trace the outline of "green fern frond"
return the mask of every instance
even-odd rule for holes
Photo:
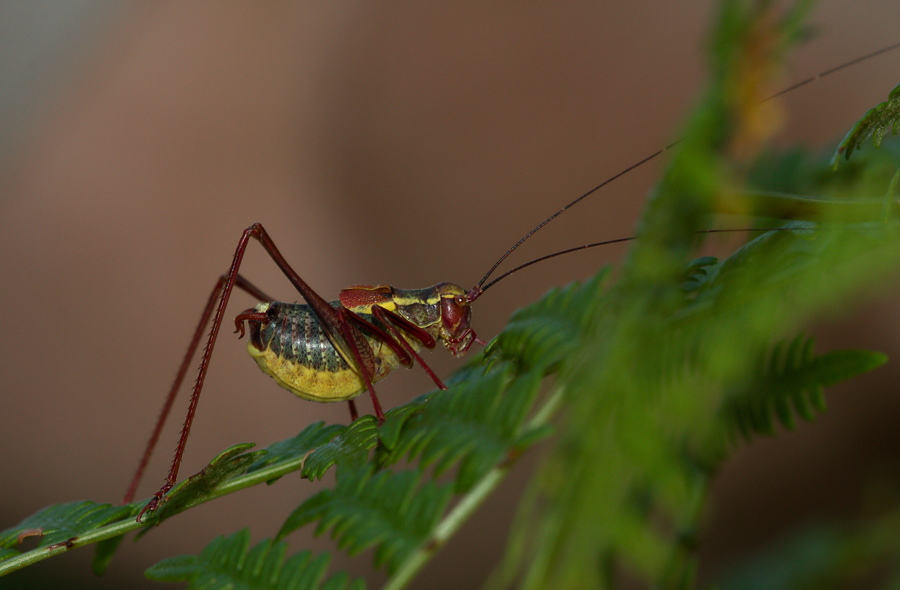
[[[851,129],[839,145],[832,159],[832,167],[837,168],[842,152],[848,161],[853,151],[861,148],[862,144],[869,136],[873,136],[874,145],[878,149],[889,128],[894,136],[900,131],[900,84],[889,93],[888,100],[870,109]]]
[[[337,482],[335,488],[322,491],[304,501],[287,519],[276,538],[281,539],[298,528],[310,522],[319,521],[315,534],[331,529],[333,536],[337,538],[339,547],[350,555],[354,555],[372,546],[376,546],[375,563],[377,567],[385,566],[392,573],[403,560],[426,540],[440,519],[452,496],[452,486],[427,481],[419,485],[422,473],[417,470],[372,473],[369,467],[352,470],[341,467],[337,473]]]
[[[706,275],[705,280],[699,287],[695,307],[705,307],[714,301],[717,306],[726,304],[737,307],[758,295],[746,289],[746,278],[763,264],[765,269],[760,277],[765,282],[761,285],[771,288],[786,280],[792,280],[792,273],[800,271],[803,264],[814,263],[821,246],[820,235],[814,222],[795,221],[784,225],[780,230],[762,233],[716,264],[709,264],[704,267]]]
[[[326,553],[315,556],[309,551],[303,551],[284,560],[288,544],[265,539],[249,550],[250,533],[246,528],[226,537],[219,537],[207,546],[199,556],[179,556],[164,560],[148,569],[145,574],[148,579],[163,582],[188,582],[187,589],[267,590],[364,590],[365,584],[360,578],[349,584],[349,577],[344,571],[324,580],[331,557]]]
[[[684,276],[682,285],[682,289],[685,293],[689,294],[700,290],[711,277],[711,273],[709,269],[714,269],[718,263],[718,258],[710,256],[705,256],[696,259],[690,262],[684,272]]]
[[[458,462],[462,462],[454,480],[456,493],[464,493],[506,456],[534,439],[531,432],[520,433],[521,425],[527,417],[540,385],[540,375],[535,371],[513,378],[512,366],[508,362],[495,365],[484,375],[473,375],[464,383],[460,383],[433,397],[420,413],[410,419],[396,444],[381,454],[381,463],[393,464],[406,455],[410,461],[418,460],[423,468],[434,464],[435,475],[441,474]]]
[[[392,408],[385,413],[385,421],[378,430],[378,437],[381,444],[388,449],[395,446],[408,420],[423,411],[428,401],[436,392],[430,392],[402,405]],[[444,384],[451,386],[460,380],[466,380],[460,375],[467,375],[467,371],[463,369],[454,374]]]
[[[91,564],[91,568],[93,573],[98,576],[103,575],[110,564],[121,543],[126,535],[122,534],[117,536],[99,541],[96,548]]]
[[[693,449],[708,447],[726,391],[721,385],[739,382],[755,369],[751,364],[772,339],[809,315],[833,305],[841,290],[897,257],[896,235],[867,239],[866,233],[786,231],[768,235],[734,258],[706,270],[715,273],[694,296],[683,288],[684,266],[697,244],[697,232],[708,225],[708,212],[725,187],[732,186],[742,163],[730,158],[735,144],[743,140],[744,127],[757,121],[742,88],[782,57],[759,51],[758,37],[763,29],[768,48],[779,47],[795,34],[793,16],[778,22],[778,16],[761,14],[766,3],[723,2],[713,64],[714,80],[645,212],[620,282],[582,313],[595,320],[582,334],[560,369],[560,384],[568,390],[564,426],[533,490],[535,511],[521,516],[520,547],[506,573],[521,567],[521,578],[506,578],[505,584],[529,588],[606,587],[622,566],[650,586],[689,587],[696,567],[689,545],[700,520],[702,499],[709,484],[709,471]],[[794,17],[808,5],[791,6]],[[688,359],[692,370],[679,369]]]
[[[132,505],[116,506],[86,501],[49,506],[30,516],[15,526],[0,532],[0,546],[4,551],[0,552],[0,561],[19,556],[22,552],[17,549],[26,538],[40,536],[37,548],[46,548],[56,546],[63,546],[88,533],[112,523],[132,516],[134,509]]]
[[[883,205],[881,213],[881,223],[887,224],[900,201],[900,168],[895,173],[890,182],[883,201]]]
[[[595,306],[588,304],[599,299],[610,269],[606,268],[593,277],[582,283],[572,283],[564,287],[552,289],[536,303],[516,311],[511,317],[507,326],[490,344],[484,352],[487,357],[497,354],[518,364],[523,372],[533,369],[547,372],[563,359],[569,357],[577,346],[579,337],[584,328],[592,319],[584,313]]]
[[[329,442],[338,434],[347,429],[341,425],[327,425],[323,422],[318,422],[310,425],[294,437],[274,443],[265,449],[265,453],[247,469],[248,473],[273,465],[302,458],[315,449]]]
[[[303,477],[310,479],[321,479],[329,468],[337,464],[344,464],[348,466],[358,466],[364,464],[368,457],[368,452],[378,444],[378,427],[376,419],[372,416],[367,415],[359,418],[346,428],[343,432],[326,444],[314,450],[309,456],[304,464],[302,472]]]
[[[814,421],[816,413],[825,411],[824,388],[877,368],[887,361],[886,356],[876,352],[857,350],[839,350],[816,356],[813,352],[814,340],[799,334],[786,347],[782,341],[773,348],[767,361],[745,391],[731,395],[723,410],[726,422],[748,440],[755,434],[773,434],[775,417],[787,429],[792,430],[795,426],[795,415],[809,422]]]
[[[821,523],[793,532],[742,563],[727,575],[721,587],[731,590],[754,590],[760,588],[771,590],[790,590],[800,588],[835,589],[863,587],[896,588],[900,578],[900,569],[896,539],[900,536],[900,510],[895,508],[848,526],[841,523]],[[879,572],[877,577],[884,584],[873,584],[873,572]]]
[[[410,416],[420,411],[424,403],[422,398],[386,411],[386,422],[379,428],[373,416],[362,416],[347,427],[339,425],[325,425],[321,422],[309,426],[295,437],[274,443],[265,449],[265,453],[248,468],[246,472],[251,473],[272,466],[305,458],[301,473],[303,477],[310,479],[321,479],[329,468],[338,464],[358,466],[366,463],[369,451],[377,445],[380,439],[396,438],[403,426]]]
[[[174,515],[179,513],[192,506],[205,502],[220,485],[233,478],[246,472],[249,466],[253,464],[266,454],[265,450],[243,453],[256,445],[252,443],[244,443],[230,447],[218,455],[212,460],[198,473],[189,477],[176,485],[169,493],[160,507],[152,516],[152,522],[148,517],[147,522],[158,524]]]

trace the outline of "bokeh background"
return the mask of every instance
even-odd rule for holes
[[[702,47],[712,2],[427,3],[337,2],[204,3],[19,0],[0,4],[0,300],[3,334],[0,358],[1,530],[48,504],[79,499],[120,501],[213,281],[226,270],[241,230],[261,220],[298,272],[327,299],[352,283],[419,287],[450,280],[470,287],[514,240],[566,202],[677,137],[678,123],[702,79]],[[815,426],[756,442],[737,453],[716,482],[703,551],[708,575],[806,521],[854,516],[865,510],[872,490],[893,487],[900,464],[898,370],[893,364],[829,394],[830,411]],[[273,535],[290,509],[321,486],[289,477],[271,488],[246,491],[177,517],[136,544],[126,540],[105,578],[89,574],[90,549],[77,551],[0,580],[0,588],[143,587],[142,570],[169,555],[199,552],[211,537],[250,524],[254,540]],[[314,420],[347,421],[347,407],[299,401],[263,377],[238,341],[226,331],[219,342],[183,466],[186,476],[230,444],[252,440],[263,446],[290,436]],[[793,93],[785,101],[789,116],[782,141],[828,146],[897,82],[900,52],[893,52]],[[812,39],[795,53],[785,73],[785,85],[896,41],[900,6],[889,1],[820,2]],[[501,553],[508,524],[535,457],[528,457],[497,495],[424,572],[416,588],[470,588],[484,578]],[[628,235],[661,163],[656,161],[612,185],[539,233],[514,259],[519,262],[572,245]],[[498,333],[511,312],[554,285],[587,276],[625,251],[612,248],[553,261],[499,285],[476,304],[474,326],[483,338]],[[884,292],[862,295],[842,320],[822,319],[819,347],[853,346],[880,349],[900,359],[897,279]],[[259,248],[252,244],[242,272],[267,292],[291,302],[298,297]],[[432,387],[424,372],[394,375],[378,387],[384,405],[401,403]],[[148,496],[164,480],[181,415],[168,427],[139,495]],[[330,549],[332,543],[304,529],[291,537],[292,548]],[[427,358],[442,376],[459,364],[438,351]],[[348,563],[376,582],[369,554]],[[241,293],[232,305],[235,312],[254,303]]]

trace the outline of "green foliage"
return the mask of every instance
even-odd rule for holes
[[[46,507],[33,515],[25,519],[16,526],[0,532],[0,547],[4,550],[0,555],[0,560],[13,558],[21,554],[16,548],[29,537],[40,537],[38,548],[65,548],[67,544],[71,545],[87,532],[104,526],[115,521],[130,517],[133,511],[131,506],[115,506],[87,501],[80,501]]]
[[[744,390],[731,395],[723,407],[727,430],[740,432],[748,441],[754,433],[774,434],[774,417],[787,429],[793,429],[795,425],[794,414],[809,422],[814,421],[816,412],[825,412],[825,401],[823,388],[849,379],[878,367],[887,362],[887,356],[876,352],[856,350],[839,350],[816,356],[813,352],[814,340],[798,335],[786,347],[782,341],[774,347],[767,362],[763,362]]]
[[[771,342],[795,330],[803,319],[835,306],[863,276],[871,277],[897,262],[896,232],[872,227],[853,229],[834,226],[811,232],[801,228],[764,234],[715,267],[693,268],[686,286],[684,264],[724,187],[732,186],[746,167],[723,156],[746,138],[746,127],[758,120],[742,93],[741,76],[767,68],[783,45],[781,41],[796,36],[794,13],[781,21],[784,29],[761,33],[749,7],[739,2],[724,3],[713,61],[714,78],[640,223],[641,239],[635,244],[620,280],[585,315],[589,322],[560,371],[560,384],[570,393],[564,405],[565,422],[553,450],[529,495],[533,508],[522,512],[513,546],[498,584],[527,588],[609,587],[622,567],[654,586],[691,588],[696,567],[692,550],[710,477],[723,458],[721,409],[741,384],[749,382]],[[758,53],[760,34],[776,55]]]
[[[895,588],[900,581],[900,567],[896,558],[896,540],[900,534],[900,511],[893,509],[879,515],[870,521],[847,526],[818,523],[793,532],[731,571],[721,586],[728,590],[754,590],[760,588],[771,590],[794,590],[798,589],[835,590],[854,587],[874,587],[872,572],[877,571],[883,584],[876,587]]]
[[[253,447],[254,443],[245,443],[232,446],[218,455],[202,470],[198,473],[177,484],[166,497],[165,503],[150,516],[144,516],[148,520],[154,520],[154,524],[158,524],[164,520],[191,507],[207,501],[219,486],[230,478],[244,473],[250,465],[258,461],[260,457],[265,455],[265,450],[248,453],[242,453]]]
[[[305,458],[314,449],[321,448],[337,435],[345,431],[345,427],[338,425],[326,425],[322,422],[317,422],[307,427],[295,437],[274,443],[265,449],[265,454],[249,466],[246,472],[251,473],[269,466],[276,465]],[[309,478],[313,474],[311,467],[307,463],[305,472]]]
[[[99,576],[103,575],[110,564],[117,550],[124,538],[124,534],[102,540],[98,542],[94,557],[91,565],[92,571],[95,575]]]
[[[582,285],[573,284],[563,288],[551,289],[538,303],[516,311],[503,331],[487,348],[486,355],[500,354],[518,364],[523,371],[547,371],[572,355],[577,348],[584,324],[589,318],[584,316],[602,297],[602,288],[610,269],[605,269]]]
[[[318,448],[307,458],[302,474],[309,479],[321,479],[327,470],[336,464],[344,464],[348,466],[358,466],[365,463],[370,449],[374,448],[378,442],[378,427],[374,416],[363,416],[355,421],[330,442]]]
[[[836,169],[842,153],[848,161],[853,151],[861,148],[862,144],[869,136],[873,136],[874,147],[879,148],[884,137],[890,128],[893,135],[897,134],[900,129],[900,84],[892,89],[887,100],[872,108],[854,125],[839,145],[832,159],[832,164]]]
[[[415,470],[394,472],[382,471],[373,474],[369,467],[349,471],[339,468],[336,487],[318,493],[305,501],[290,515],[276,537],[281,539],[303,525],[318,521],[317,535],[329,528],[338,540],[338,546],[350,555],[354,555],[372,546],[376,546],[375,563],[377,567],[387,566],[388,571],[393,573],[405,558],[424,543],[433,529],[438,523],[452,495],[452,487],[428,482],[418,485],[422,472]]]
[[[843,199],[842,206],[888,183],[869,158],[858,159],[827,180],[820,162],[794,151],[749,160],[761,147],[759,101],[753,83],[775,68],[790,44],[801,36],[807,4],[801,2],[780,19],[766,12],[769,3],[723,2],[710,51],[712,80],[640,222],[639,237],[615,282],[608,268],[587,281],[553,289],[539,301],[514,313],[506,329],[474,360],[446,382],[450,387],[388,411],[383,426],[367,415],[346,426],[316,424],[259,452],[240,444],[215,457],[204,470],[179,484],[147,523],[158,523],[192,506],[251,485],[274,482],[292,472],[314,481],[335,467],[337,482],[301,503],[286,520],[275,541],[264,541],[250,549],[247,530],[213,541],[200,555],[168,559],[150,569],[147,576],[160,581],[188,581],[191,588],[346,588],[345,573],[323,580],[329,557],[301,552],[286,559],[285,536],[312,522],[318,534],[329,530],[341,550],[353,555],[372,547],[376,566],[388,571],[390,587],[403,587],[488,496],[524,451],[554,433],[522,505],[504,565],[493,580],[498,587],[547,588],[612,587],[620,570],[651,586],[691,588],[697,565],[694,551],[710,479],[740,438],[773,431],[775,419],[787,428],[824,410],[823,388],[879,366],[886,359],[877,353],[849,350],[814,354],[812,340],[798,335],[807,319],[839,309],[860,289],[900,265],[897,227],[873,217],[869,208],[849,218],[812,194]],[[50,507],[0,534],[0,573],[47,557],[46,546],[66,547],[100,541],[94,569],[103,570],[125,533],[142,527],[133,520],[142,503],[123,507],[78,503]],[[691,260],[713,213],[745,184],[802,195],[776,198],[796,203],[806,220],[763,232],[724,260],[707,257]],[[39,529],[46,535],[36,550],[19,552],[18,541]],[[890,117],[882,116],[869,132],[879,142]]]
[[[308,551],[299,552],[285,560],[286,543],[263,540],[248,551],[250,535],[246,528],[227,537],[219,537],[203,550],[200,556],[180,556],[167,559],[148,569],[146,575],[149,579],[164,582],[188,582],[188,589],[276,590],[364,590],[365,585],[361,579],[348,584],[349,578],[345,573],[339,573],[325,581],[324,577],[330,560],[326,553],[315,557]]]
[[[538,429],[522,430],[521,426],[527,417],[540,384],[540,376],[534,372],[523,374],[514,379],[510,367],[498,364],[482,375],[474,374],[467,381],[457,384],[439,396],[434,396],[422,411],[409,419],[398,440],[392,446],[384,445],[380,463],[385,464],[395,463],[405,456],[411,461],[418,461],[421,467],[434,466],[434,475],[440,475],[455,465],[459,465],[454,481],[456,493],[466,493],[489,471],[510,453],[519,451],[533,444]]]

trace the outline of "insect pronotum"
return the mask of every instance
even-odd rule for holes
[[[400,365],[409,368],[418,363],[441,390],[447,387],[417,352],[424,348],[433,349],[439,341],[450,353],[461,357],[475,342],[482,343],[471,326],[471,304],[495,283],[534,263],[579,250],[634,239],[623,238],[588,244],[546,255],[516,267],[488,283],[495,270],[522,243],[556,217],[616,179],[664,153],[665,147],[597,185],[537,225],[503,254],[475,286],[467,290],[455,284],[443,283],[421,289],[399,289],[387,286],[354,286],[341,290],[338,301],[328,302],[307,285],[287,262],[261,223],[253,224],[242,233],[229,270],[220,277],[212,291],[124,501],[131,502],[175,398],[208,323],[212,321],[181,435],[166,482],[139,514],[154,510],[174,485],[227,304],[235,286],[262,302],[238,314],[234,320],[235,332],[247,337],[247,349],[260,368],[282,387],[303,398],[323,402],[348,401],[352,420],[358,416],[353,398],[368,391],[379,423],[385,419],[373,385]],[[250,240],[256,240],[307,302],[303,304],[276,302],[238,273]],[[796,84],[777,96],[876,55],[900,47],[899,43],[853,60]]]

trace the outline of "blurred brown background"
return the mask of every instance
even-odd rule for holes
[[[0,530],[48,504],[79,499],[120,501],[210,287],[228,265],[241,230],[261,220],[299,273],[327,299],[351,283],[420,287],[447,280],[471,286],[510,244],[559,206],[677,137],[677,124],[702,75],[701,46],[710,16],[710,2],[430,3],[413,2],[109,3],[67,1],[0,3],[0,307],[3,319],[2,374]],[[895,364],[828,396],[832,410],[814,426],[745,447],[727,466],[718,481],[705,549],[710,571],[790,530],[791,522],[856,514],[871,478],[894,478],[900,463],[894,425],[900,415]],[[90,551],[80,550],[0,581],[0,588],[56,586],[65,575],[68,587],[140,587],[143,569],[169,555],[198,552],[211,537],[250,524],[254,540],[273,535],[289,509],[321,486],[290,476],[268,490],[249,490],[181,516],[136,544],[126,541],[105,578],[89,574]],[[186,476],[227,445],[252,440],[263,446],[292,435],[313,420],[347,421],[347,407],[298,401],[262,375],[233,336],[225,332],[219,342],[183,466]],[[897,78],[899,51],[791,94],[786,138],[819,147],[839,138],[866,108],[884,99]],[[895,41],[900,7],[895,2],[821,2],[814,20],[819,35],[796,53],[785,75],[785,85]],[[653,163],[621,180],[547,228],[514,259],[519,262],[564,247],[628,234],[660,163]],[[416,588],[469,588],[484,578],[500,552],[520,488],[511,480],[424,573]],[[552,262],[501,284],[477,303],[474,326],[484,339],[497,333],[513,310],[556,284],[587,276],[624,252],[613,248]],[[858,299],[853,316],[823,325],[819,347],[874,347],[900,358],[896,296],[887,292]],[[266,291],[291,302],[298,298],[259,248],[252,244],[242,272]],[[139,494],[148,496],[164,479],[187,399],[183,395]],[[399,404],[432,387],[427,375],[418,370],[393,376],[378,387],[385,405]],[[305,529],[291,537],[292,549],[332,547]],[[439,351],[427,357],[442,376],[458,363]],[[374,581],[370,554],[351,562]],[[238,294],[234,312],[255,303]],[[531,466],[526,460],[517,472],[523,480]]]

